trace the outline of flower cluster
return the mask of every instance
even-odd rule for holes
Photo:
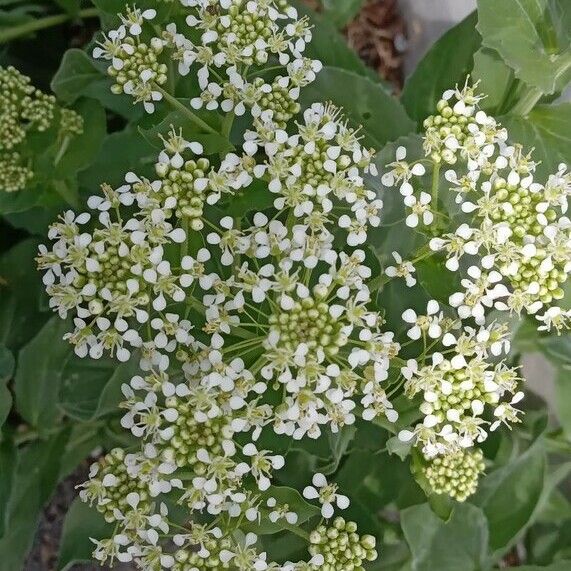
[[[437,114],[425,120],[424,149],[433,165],[435,185],[442,165],[453,167],[445,171],[445,179],[456,196],[464,220],[449,232],[432,239],[429,246],[435,251],[444,251],[447,258],[446,267],[453,272],[459,270],[464,256],[476,261],[466,262],[466,277],[462,279],[462,290],[451,296],[450,304],[458,309],[460,318],[475,318],[478,323],[483,323],[486,311],[491,308],[518,313],[525,311],[536,316],[544,330],[554,328],[558,331],[569,327],[571,312],[557,306],[564,294],[563,286],[571,270],[571,223],[566,215],[571,187],[571,177],[564,164],[543,185],[534,179],[536,164],[521,146],[509,144],[507,131],[477,106],[481,96],[476,95],[473,88],[467,85],[462,89],[446,91],[437,106]],[[418,163],[411,165],[403,161],[407,152],[400,148],[397,153],[398,166],[393,169],[393,180],[385,179],[385,185],[402,181],[401,191],[405,195],[405,203],[413,209],[407,223],[415,227],[421,217],[427,225],[434,219],[429,209],[432,196],[421,190],[418,198],[409,181],[414,169],[420,177],[426,169]]]
[[[523,398],[523,393],[516,390],[519,380],[517,370],[508,366],[502,361],[494,363],[493,359],[509,351],[508,328],[495,323],[475,329],[456,320],[444,317],[435,301],[428,303],[427,314],[418,316],[408,309],[403,315],[403,319],[414,325],[408,330],[412,339],[433,339],[443,350],[433,352],[422,361],[410,359],[402,369],[402,375],[405,380],[405,394],[411,398],[421,394],[422,400],[420,408],[424,420],[411,431],[402,431],[399,436],[404,441],[414,441],[421,449],[426,458],[453,454],[460,450],[470,448],[486,439],[489,430],[494,431],[502,422],[507,425],[518,421],[519,411],[513,406]],[[494,419],[492,424],[485,419],[485,412],[489,408]]]
[[[221,110],[242,116],[248,108],[254,116],[272,120],[283,127],[300,109],[298,101],[300,88],[312,82],[321,67],[320,62],[302,56],[307,42],[311,40],[310,27],[306,18],[298,18],[297,11],[282,0],[230,0],[180,1],[182,7],[173,9],[172,21],[166,24],[156,36],[154,28],[148,24],[158,16],[155,9],[141,10],[135,7],[127,7],[126,12],[120,15],[121,25],[104,36],[94,51],[94,57],[110,61],[108,72],[115,82],[112,88],[114,93],[125,93],[142,102],[149,113],[154,111],[155,103],[163,98],[165,85],[169,79],[169,62],[174,62],[178,76],[197,75],[200,93],[189,102],[194,109]],[[282,72],[272,77],[262,78],[261,73],[270,66]]]
[[[366,252],[358,247],[366,240],[368,229],[378,226],[382,204],[364,183],[364,172],[374,173],[370,155],[334,106],[317,104],[308,109],[293,134],[259,118],[245,135],[243,154],[228,153],[216,167],[203,156],[200,144],[187,141],[174,128],[165,138],[152,181],[129,172],[121,188],[102,187],[102,195],[89,198],[88,204],[95,215],[66,213],[50,228],[51,250],[42,245],[38,259],[52,306],[63,317],[71,314],[76,328],[67,335],[79,356],[97,358],[106,352],[126,361],[136,349],[142,371],[123,387],[125,413],[120,424],[142,442],[139,452],[116,451],[102,461],[81,493],[119,527],[113,539],[99,543],[95,553],[100,560],[133,559],[146,570],[158,561],[165,568],[206,568],[214,562],[222,568],[270,569],[266,554],[255,549],[256,536],[237,539],[235,532],[241,521],[298,521],[296,511],[272,495],[273,474],[284,466],[284,458],[259,445],[264,428],[296,438],[317,438],[325,427],[335,431],[355,422],[358,405],[367,421],[379,415],[394,423],[398,416],[383,389],[391,361],[400,350],[391,333],[383,332],[383,317],[373,309]],[[179,550],[172,554],[163,540],[174,525],[166,497],[173,497],[189,511],[229,518],[232,523],[222,528],[193,526],[174,541]],[[220,215],[217,207],[237,192],[254,192],[259,184],[267,185],[265,206],[238,219]],[[333,518],[335,508],[346,509],[349,500],[317,473],[305,497],[319,500],[323,517]],[[338,530],[358,570],[361,561],[376,557],[370,539],[360,540],[350,524]],[[283,569],[320,568],[323,559],[331,565],[333,542],[319,541],[309,562],[287,564]],[[334,233],[343,237],[341,250],[334,244]],[[224,547],[210,548],[206,537]]]
[[[60,131],[54,136],[62,138],[83,133],[83,120],[75,111],[59,108],[54,97],[44,93],[32,86],[29,78],[21,74],[14,67],[0,68],[0,190],[7,192],[15,192],[25,189],[35,175],[27,153],[26,142],[39,133],[43,133],[56,125]]]
[[[408,309],[403,316],[413,348],[422,344],[420,357],[405,362],[398,357],[401,347],[377,307],[371,266],[377,259],[366,247],[371,231],[380,226],[383,203],[366,182],[378,174],[373,161],[374,151],[363,146],[358,134],[333,104],[316,103],[299,114],[299,89],[313,80],[321,65],[302,56],[311,35],[307,21],[281,0],[183,0],[172,3],[168,25],[151,25],[158,11],[128,7],[118,28],[108,33],[93,54],[108,61],[114,92],[130,94],[150,112],[161,98],[173,103],[196,122],[202,120],[169,90],[173,60],[180,76],[196,75],[199,93],[188,106],[227,112],[221,131],[228,136],[234,117],[250,109],[252,117],[239,150],[207,158],[203,146],[174,127],[162,136],[163,146],[150,179],[129,171],[119,189],[103,184],[102,195],[89,198],[90,213],[65,213],[49,230],[52,247],[41,246],[38,261],[54,311],[73,318],[74,329],[66,335],[79,356],[97,359],[107,353],[121,360],[139,359],[140,372],[123,385],[122,425],[139,443],[128,450],[115,449],[95,465],[80,494],[116,525],[113,537],[97,542],[95,555],[101,562],[133,561],[143,570],[205,571],[211,569],[298,571],[357,571],[377,557],[374,537],[357,535],[357,525],[334,515],[349,506],[349,499],[318,471],[302,495],[319,503],[319,508],[295,497],[296,505],[272,482],[287,460],[270,449],[276,434],[299,440],[341,430],[361,418],[393,423],[399,419],[390,399],[403,387],[406,396],[419,399],[423,421],[400,435],[421,449],[432,489],[463,500],[474,490],[483,460],[473,448],[501,423],[517,422],[517,372],[494,359],[509,350],[506,327],[494,323],[473,328],[445,315],[436,301],[429,302],[425,316]],[[502,142],[495,125],[473,113],[477,101],[466,92],[458,96],[464,105],[439,105],[440,118],[429,119],[426,149],[432,160],[451,164],[468,152],[484,176],[491,176],[473,146]],[[398,184],[409,209],[407,226],[433,225],[438,213],[437,195],[414,191],[426,172],[423,162],[406,163],[406,149],[398,147],[396,160],[382,177],[385,184]],[[309,561],[273,563],[255,533],[268,525],[283,531],[299,524],[298,535],[307,538]],[[403,278],[408,287],[416,286],[414,263],[396,253],[386,278]],[[282,75],[270,77],[268,65],[280,67]],[[317,525],[300,512],[323,516]],[[389,381],[391,367],[400,377]],[[486,412],[495,418],[489,427]]]

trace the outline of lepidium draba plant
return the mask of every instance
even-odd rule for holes
[[[415,422],[398,436],[415,447],[415,470],[427,490],[463,501],[473,493],[485,465],[479,446],[501,423],[518,422],[518,373],[502,359],[509,349],[508,329],[502,322],[485,320],[488,308],[537,311],[546,325],[564,326],[565,315],[550,307],[569,268],[569,221],[556,213],[565,209],[569,183],[563,169],[550,179],[540,200],[531,177],[533,163],[516,147],[508,146],[505,131],[480,110],[471,88],[446,93],[436,116],[426,120],[425,147],[428,158],[406,163],[404,147],[381,176],[385,185],[399,185],[408,209],[407,226],[426,231],[424,245],[410,261],[397,253],[380,280],[378,261],[367,243],[373,232],[382,232],[383,203],[369,182],[379,178],[372,149],[364,148],[358,131],[332,103],[317,102],[300,111],[299,90],[314,79],[322,64],[303,55],[312,33],[306,20],[283,1],[185,0],[173,6],[171,21],[155,25],[156,10],[126,6],[119,27],[103,36],[93,56],[108,61],[113,93],[130,95],[150,113],[169,104],[206,132],[214,131],[204,111],[223,111],[222,136],[241,129],[238,151],[207,156],[203,145],[174,124],[164,134],[152,177],[129,171],[120,187],[103,186],[101,195],[88,199],[89,213],[65,212],[50,228],[51,247],[41,246],[38,259],[52,308],[73,324],[67,336],[80,357],[96,359],[107,353],[121,361],[138,360],[141,372],[124,382],[121,424],[137,442],[130,448],[113,450],[96,462],[79,494],[115,526],[111,537],[96,542],[94,556],[102,562],[133,561],[143,570],[254,569],[356,571],[377,558],[376,540],[336,513],[351,503],[334,482],[318,470],[300,493],[274,484],[288,459],[273,443],[310,440],[341,431],[361,420],[395,428],[400,416],[395,397],[404,396],[419,404]],[[383,321],[381,281],[398,280],[404,288],[416,285],[415,261],[444,249],[450,270],[460,269],[462,253],[479,256],[447,308],[431,299],[424,314],[408,308],[402,316],[407,341],[400,342]],[[442,233],[438,189],[441,164],[455,166],[445,176],[455,187],[470,221]],[[278,561],[259,536],[266,530],[288,531],[302,538],[309,552],[303,562]],[[187,75],[197,80],[187,107],[174,96],[174,85]],[[234,215],[231,207],[237,199],[252,201],[249,208]],[[434,172],[432,189],[422,187],[428,164]],[[232,122],[248,110],[250,116],[242,129]]]

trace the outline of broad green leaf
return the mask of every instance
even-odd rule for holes
[[[308,521],[312,517],[320,515],[320,508],[307,502],[296,489],[278,486],[272,486],[262,496],[262,500],[260,505],[260,509],[263,515],[262,523],[253,522],[245,525],[243,531],[252,531],[259,535],[273,534],[286,529],[290,529],[294,527],[283,518],[278,519],[274,524],[267,518],[273,510],[265,504],[270,497],[276,499],[279,506],[287,505],[291,511],[295,512],[298,516],[297,526]]]
[[[529,85],[538,88],[542,93],[551,94],[564,88],[571,79],[571,37],[569,33],[571,22],[571,7],[568,0],[495,0],[478,0],[478,30],[482,36],[483,45],[497,51],[508,65],[513,69],[516,76]]]
[[[112,536],[113,530],[113,525],[107,523],[96,509],[76,498],[66,515],[63,527],[59,552],[58,571],[66,571],[70,569],[77,563],[91,561],[94,544],[90,538],[101,539]]]
[[[132,119],[140,117],[143,113],[140,105],[134,105],[132,99],[125,95],[114,95],[110,90],[113,81],[106,76],[106,66],[94,60],[82,50],[73,48],[67,51],[62,59],[60,67],[53,78],[51,85],[53,91],[64,104],[72,104],[79,98],[83,96],[98,100],[103,106],[127,118]]]
[[[34,258],[37,252],[37,240],[29,239],[18,244],[0,257],[0,342],[13,351],[17,350],[32,337],[47,319],[48,315],[40,310],[40,300],[43,290],[40,275],[36,268]]]
[[[80,186],[92,193],[100,193],[100,185],[107,182],[113,186],[119,186],[124,183],[125,174],[130,171],[134,171],[140,176],[153,176],[153,170],[152,166],[156,162],[158,154],[157,149],[150,144],[134,127],[128,126],[125,130],[111,134],[106,137],[98,154],[92,164],[79,175]]]
[[[355,129],[362,124],[362,129],[360,133],[364,135],[364,144],[373,146],[378,150],[382,149],[387,142],[395,140],[402,136],[411,132],[414,128],[414,124],[408,116],[399,101],[395,98],[380,84],[350,71],[332,67],[326,67],[318,74],[316,80],[302,91],[301,98],[302,103],[307,106],[315,102],[331,101],[336,105],[341,107]]]
[[[513,71],[502,59],[497,52],[485,47],[481,47],[474,55],[474,63],[471,77],[474,84],[477,83],[477,92],[485,95],[485,98],[480,101],[480,107],[488,112],[496,115],[505,112],[510,100],[513,95],[514,87],[518,82],[514,75]]]
[[[538,566],[534,565],[528,566],[526,565],[517,567],[517,571],[569,571],[571,568],[571,559],[563,561],[560,561],[547,566]]]
[[[15,365],[15,361],[14,357],[12,353],[8,348],[3,345],[0,345],[0,383],[5,383],[11,379],[14,369]]]
[[[79,359],[74,357],[63,371],[62,385],[59,397],[61,407],[66,414],[78,420],[85,421],[98,418],[117,411],[118,405],[124,397],[121,392],[121,385],[128,382],[138,371],[138,357],[135,353],[127,363],[119,363],[113,358],[104,358],[98,361],[90,359]]]
[[[68,415],[78,420],[86,421],[115,411],[121,398],[121,384],[128,381],[136,373],[136,358],[126,363],[119,363],[110,357],[97,360],[87,358],[81,359],[75,355],[72,345],[63,339],[64,334],[70,330],[70,323],[54,316],[39,332],[35,338],[20,351],[14,386],[17,410],[26,421],[43,433],[53,427],[64,412]]]
[[[189,118],[179,111],[173,111],[166,116],[160,123],[149,129],[138,128],[141,135],[147,140],[149,144],[157,148],[157,152],[162,150],[164,146],[160,136],[166,137],[173,126],[177,133],[181,129],[184,138],[190,141],[202,143],[204,150],[204,154],[209,155],[220,153],[225,153],[233,149],[232,145],[226,138],[221,135],[213,133],[198,133],[196,125]]]
[[[478,50],[481,44],[481,39],[475,28],[477,17],[475,12],[446,33],[434,44],[413,73],[406,81],[402,96],[402,102],[410,117],[420,122],[436,111],[436,104],[447,89],[454,88],[456,84],[463,84],[467,76],[472,69],[474,53]]]
[[[104,110],[98,102],[90,99],[80,99],[73,109],[82,116],[84,122],[82,134],[71,138],[61,159],[57,164],[55,168],[55,175],[58,178],[65,178],[76,174],[90,165],[98,154],[106,134],[106,118]]]
[[[412,554],[412,571],[480,571],[489,568],[487,560],[488,539],[489,535],[486,519],[481,509],[468,503],[456,505],[449,520],[445,522],[434,513],[428,504],[414,506],[401,511],[401,525]]]
[[[255,179],[248,187],[233,195],[224,200],[222,207],[224,214],[240,219],[253,210],[260,211],[271,207],[274,201],[275,196],[268,189],[268,184],[265,180]]]
[[[353,426],[346,426],[336,432],[337,433],[328,432],[327,435],[331,452],[331,457],[327,463],[319,467],[319,471],[326,475],[332,474],[336,472],[342,460],[347,453],[356,435],[356,428]]]
[[[445,265],[446,260],[440,256],[432,256],[419,262],[415,266],[419,282],[432,298],[447,305],[449,297],[456,292],[461,291],[460,279],[457,272],[450,272]]]
[[[495,552],[503,552],[512,545],[531,522],[533,518],[541,499],[545,481],[546,463],[545,442],[540,438],[523,454],[514,461],[490,474],[481,480],[477,494],[474,498],[474,503],[481,507],[485,514],[489,525],[491,550]]]
[[[16,192],[9,193],[5,192],[0,192],[0,214],[8,214],[25,211],[37,205],[40,201],[42,197],[42,194],[35,185]]]
[[[558,370],[555,376],[555,390],[556,398],[554,399],[556,414],[563,429],[568,436],[571,437],[571,367],[565,369],[561,368]]]
[[[12,403],[12,397],[7,385],[13,374],[15,362],[14,357],[11,351],[3,345],[0,345],[0,428],[2,427],[10,411]]]
[[[404,442],[397,436],[392,436],[387,442],[387,450],[389,454],[395,455],[399,457],[403,461],[410,455],[411,451],[411,444]]]
[[[323,0],[323,4],[327,17],[331,19],[338,28],[342,28],[348,24],[358,13],[365,2],[365,0]]]
[[[15,470],[12,489],[5,513],[5,533],[0,539],[0,571],[13,571],[22,569],[25,557],[32,543],[40,512],[43,506],[52,494],[56,486],[60,467],[60,459],[69,435],[68,430],[62,430],[47,440],[33,442],[20,452]]]
[[[105,79],[104,71],[95,65],[95,62],[83,50],[77,49],[70,49],[64,55],[59,69],[53,78],[51,86],[53,91],[62,102],[68,104],[73,103],[95,84],[97,84]]]
[[[368,571],[412,571],[410,560],[410,552],[406,543],[404,541],[394,544],[385,544],[382,548],[382,553],[375,562],[372,563],[367,566]]]
[[[14,482],[14,476],[17,460],[17,450],[12,438],[12,434],[5,430],[0,433],[0,527],[0,539],[4,535],[7,521],[7,507],[11,494]]]
[[[52,317],[33,339],[19,352],[14,387],[17,410],[24,420],[43,433],[48,431],[56,425],[61,415],[58,404],[58,397],[64,371],[73,354],[68,343],[62,340],[63,336],[69,329],[69,323],[57,317]]]
[[[56,3],[64,10],[73,16],[79,11],[80,7],[80,0],[55,0]]]
[[[539,336],[534,329],[532,340],[532,350],[539,350],[551,364],[555,369],[555,392],[554,407],[559,421],[564,431],[567,435],[571,435],[571,334]]]
[[[549,174],[557,173],[558,165],[562,162],[569,162],[571,155],[571,103],[562,103],[555,105],[538,105],[525,117],[510,115],[500,118],[501,123],[507,128],[511,142],[522,144],[528,150],[534,149],[532,157],[536,161],[541,161],[536,171],[541,183],[545,183]]]
[[[539,346],[545,355],[554,365],[568,369],[571,368],[571,333],[559,335],[552,335],[539,338]]]

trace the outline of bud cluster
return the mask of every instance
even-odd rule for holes
[[[48,95],[33,87],[29,78],[25,76],[12,67],[0,68],[0,190],[7,192],[15,192],[25,189],[34,176],[32,157],[26,144],[36,133],[43,133],[55,126],[60,130],[54,134],[54,139],[81,134],[83,130],[83,118],[74,111],[60,108],[57,104],[54,96]]]
[[[357,524],[351,521],[347,521],[341,517],[336,517],[333,521],[331,526],[321,525],[310,533],[310,554],[316,558],[321,558],[321,562],[313,568],[325,571],[364,571],[363,563],[373,561],[377,558],[376,541],[374,537],[370,535],[360,536],[357,532]]]
[[[478,449],[465,450],[461,449],[453,453],[437,457],[427,462],[423,468],[423,472],[434,494],[446,494],[461,503],[476,492],[479,478],[485,468],[482,451]]]

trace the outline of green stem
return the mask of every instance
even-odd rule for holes
[[[533,87],[529,88],[514,106],[510,112],[515,115],[526,116],[530,113],[541,98],[543,94],[538,88]]]
[[[197,126],[209,133],[214,134],[218,134],[218,132],[194,113],[176,98],[159,86],[155,84],[155,88],[162,94],[164,98],[169,104],[182,113]]]
[[[438,197],[440,177],[440,171],[441,167],[440,163],[435,163],[434,166],[432,180],[432,189],[431,193],[433,209],[438,211]]]
[[[230,135],[235,117],[235,113],[232,111],[226,115],[223,121],[222,126],[222,133],[221,131],[222,136],[229,140],[230,139]]]
[[[37,31],[59,25],[71,20],[92,18],[99,16],[99,8],[92,7],[78,11],[77,14],[60,14],[48,16],[27,22],[20,25],[14,26],[0,32],[0,45],[19,38],[23,36],[27,36]]]

